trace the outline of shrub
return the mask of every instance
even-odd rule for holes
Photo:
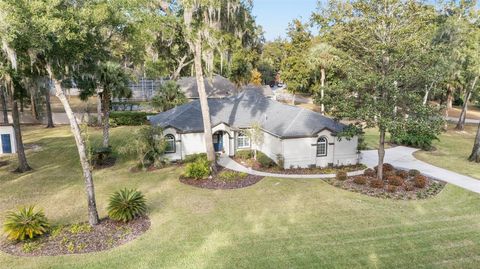
[[[114,192],[110,197],[108,208],[107,207],[108,214],[111,219],[119,221],[128,222],[138,217],[145,215],[147,210],[146,204],[146,200],[144,196],[140,191],[132,189],[125,189]]]
[[[116,111],[110,113],[110,125],[113,126],[136,126],[143,125],[147,123],[147,116],[150,115],[154,115],[150,113],[140,112],[136,112],[126,111],[116,112]]]
[[[397,188],[396,186],[392,185],[388,185],[386,189],[388,193],[389,192],[392,193],[396,192]]]
[[[425,188],[425,187],[427,183],[427,178],[425,176],[421,175],[417,175],[416,177],[415,175],[414,182],[414,186],[418,188]]]
[[[8,212],[6,218],[4,225],[4,230],[7,234],[9,239],[14,240],[18,240],[22,241],[29,237],[31,239],[35,237],[42,235],[48,231],[49,224],[47,219],[42,210],[36,211],[34,206],[20,208],[17,212],[13,211]]]
[[[137,129],[133,136],[124,145],[119,148],[119,152],[125,154],[134,154],[138,161],[138,167],[143,168],[155,167],[158,168],[162,167],[169,161],[164,156],[166,150],[168,146],[163,135],[163,131],[161,127],[155,126],[145,126]]]
[[[452,103],[454,107],[455,106],[463,106],[464,104],[464,100],[460,97],[458,97],[454,99]]]
[[[431,150],[432,146],[434,140],[438,140],[438,136],[441,132],[441,128],[443,120],[441,117],[435,116],[429,116],[430,124],[426,125],[416,120],[415,116],[411,117],[410,116],[405,125],[400,125],[395,129],[390,131],[393,143],[420,148],[426,150]]]
[[[421,175],[420,171],[415,169],[410,169],[412,170],[409,170],[408,174],[410,175],[408,176],[414,177],[420,175]]]
[[[348,177],[347,172],[343,171],[338,171],[336,174],[336,179],[342,181],[343,181],[347,180]]]
[[[366,184],[368,180],[366,177],[362,176],[357,176],[359,177],[355,177],[353,181],[355,184],[362,185],[366,185]]]
[[[407,179],[409,175],[407,171],[402,170],[398,170],[397,172],[396,170],[396,174],[399,178],[400,177],[404,179]]]
[[[384,173],[389,171],[393,171],[394,169],[394,167],[390,164],[388,163],[384,163],[383,166],[383,171]],[[375,166],[375,171],[378,171],[378,166]]]
[[[395,171],[384,171],[383,175],[383,179],[386,180],[388,180],[389,177],[396,176],[396,175]]]
[[[219,173],[218,176],[219,179],[225,182],[230,182],[240,180],[246,178],[248,175],[249,174],[236,172],[234,171],[227,170]]]
[[[414,185],[411,183],[406,183],[404,186],[404,190],[406,191],[410,191],[414,190]]]
[[[374,169],[370,168],[366,169],[364,172],[364,176],[371,177],[375,177],[376,175],[376,171]]]
[[[277,159],[278,166],[282,169],[284,169],[284,158],[282,154],[278,154],[276,155]]]
[[[375,179],[370,181],[370,186],[373,188],[383,188],[384,184],[383,180]]]
[[[241,150],[236,152],[236,157],[243,160],[247,160],[253,158],[253,151],[249,150]]]
[[[403,185],[404,181],[404,179],[398,176],[390,176],[389,178],[388,176],[388,180],[387,178],[389,184],[395,186],[399,186]]]
[[[202,179],[208,177],[210,174],[210,163],[208,160],[204,159],[198,159],[198,160],[192,163],[187,164],[185,172],[185,176],[188,178],[195,179]]]
[[[268,168],[275,166],[275,162],[273,160],[263,153],[259,151],[257,153],[257,160],[261,167]]]
[[[195,162],[199,160],[207,160],[207,154],[205,153],[197,153],[199,154],[195,154],[187,155],[185,156],[184,163],[191,163]]]

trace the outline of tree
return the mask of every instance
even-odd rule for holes
[[[469,157],[469,161],[473,162],[480,163],[480,123],[479,123],[477,131],[475,138],[475,140],[471,155]]]
[[[254,159],[257,160],[257,154],[258,146],[259,148],[262,144],[264,139],[264,136],[260,123],[256,122],[253,122],[247,134],[253,144],[255,145],[254,150]]]
[[[254,84],[252,85],[261,86],[262,84],[262,74],[257,70],[259,69],[253,69],[251,72],[251,78],[250,83]]]
[[[177,83],[173,81],[168,81],[160,86],[157,90],[156,95],[152,98],[151,103],[152,107],[162,112],[169,110],[177,106],[187,103],[187,99],[185,95],[181,90]]]
[[[410,79],[411,75],[423,65],[420,61],[421,48],[430,43],[433,33],[429,26],[435,18],[434,9],[413,1],[373,1],[359,0],[350,2],[330,1],[327,7],[314,14],[314,19],[320,28],[320,36],[341,52],[341,66],[348,79],[338,81],[338,85],[332,85],[328,100],[334,115],[340,118],[345,117],[356,119],[367,127],[378,127],[379,131],[378,154],[378,178],[383,179],[383,166],[385,154],[386,132],[401,129],[406,130],[406,126],[412,123],[409,119],[416,119],[416,123],[431,127],[420,129],[438,132],[441,119],[435,107],[423,105],[424,84],[420,84]]]

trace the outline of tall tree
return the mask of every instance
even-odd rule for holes
[[[385,152],[386,132],[400,129],[405,130],[412,124],[421,124],[424,130],[438,130],[439,116],[433,107],[423,105],[423,98],[424,85],[419,85],[411,81],[412,70],[416,70],[422,64],[419,60],[421,48],[431,41],[432,32],[429,26],[435,18],[434,9],[414,1],[408,0],[378,1],[358,0],[346,2],[330,1],[326,8],[321,8],[314,18],[320,27],[320,34],[329,40],[331,45],[342,52],[342,61],[348,78],[332,89],[329,97],[333,112],[338,117],[348,117],[357,119],[368,127],[378,127],[379,131],[378,152],[378,178],[383,179],[383,167]]]

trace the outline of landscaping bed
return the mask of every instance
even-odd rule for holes
[[[190,185],[201,188],[212,189],[233,189],[244,188],[255,184],[264,178],[262,177],[238,172],[223,168],[218,167],[217,173],[213,176],[209,176],[208,178],[200,179],[189,178],[183,175],[180,177],[180,181],[185,184]]]
[[[48,235],[25,241],[13,241],[3,240],[0,244],[0,249],[5,252],[13,255],[22,256],[51,256],[97,252],[113,248],[133,240],[147,231],[150,226],[150,220],[146,217],[141,217],[126,223],[107,219],[102,220],[99,224],[94,227],[89,226],[88,223],[54,227]]]
[[[404,200],[409,200],[424,199],[432,197],[436,195],[442,191],[446,184],[445,183],[423,175],[419,171],[415,170],[406,171],[393,168],[394,167],[385,163],[383,180],[376,179],[376,170],[372,169],[365,170],[364,174],[360,176],[348,177],[343,173],[337,173],[337,177],[334,179],[327,180],[330,184],[343,189],[364,194],[375,197]]]

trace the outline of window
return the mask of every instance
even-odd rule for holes
[[[246,135],[243,133],[239,133],[237,137],[237,144],[238,148],[249,148],[250,146],[250,138]]]
[[[165,153],[175,153],[176,151],[176,146],[175,137],[173,135],[169,134],[165,136],[165,140],[167,144],[166,150]]]
[[[327,156],[327,148],[328,142],[326,138],[324,137],[322,137],[317,140],[317,156],[321,157],[326,156]]]

